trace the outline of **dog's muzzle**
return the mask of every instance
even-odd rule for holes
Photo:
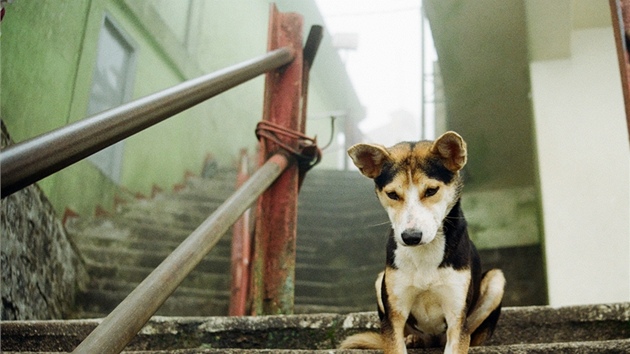
[[[404,231],[403,231],[401,235],[402,239],[406,246],[415,246],[420,244],[422,239],[422,232],[417,230],[409,229]]]

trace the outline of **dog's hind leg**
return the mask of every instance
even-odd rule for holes
[[[480,286],[480,294],[479,299],[475,307],[467,319],[467,326],[468,332],[472,334],[471,341],[471,346],[479,345],[491,336],[493,332],[500,315],[501,307],[501,302],[503,297],[506,280],[501,270],[497,269],[493,269],[488,271],[483,275]]]

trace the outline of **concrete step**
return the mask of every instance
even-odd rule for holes
[[[141,250],[125,249],[119,249],[103,248],[91,246],[83,246],[79,249],[85,257],[95,262],[110,264],[118,264],[154,268],[158,266],[171,252],[157,251],[145,252]],[[197,269],[211,273],[222,272],[229,272],[230,257],[220,255],[209,255],[198,264]]]
[[[88,271],[93,277],[97,285],[100,280],[115,279],[119,281],[134,284],[138,284],[146,278],[154,269],[149,267],[142,267],[131,265],[111,264],[107,264],[91,262],[87,262],[86,266]],[[221,289],[229,288],[229,277],[224,273],[211,273],[194,270],[183,280],[181,287],[205,289],[215,283]]]
[[[118,214],[126,218],[140,220],[155,221],[161,224],[176,225],[185,227],[189,225],[198,225],[221,205],[234,190],[234,189],[226,191],[225,196],[220,198],[214,198],[208,195],[202,200],[184,198],[178,193],[124,205],[119,207]]]
[[[229,293],[216,291],[210,296],[187,292],[181,293],[178,289],[162,306],[157,312],[157,315],[166,316],[174,314],[181,316],[220,316],[228,313],[229,299]],[[76,300],[77,306],[74,318],[87,318],[104,317],[108,314],[128,296],[131,290],[107,290],[89,289],[88,291],[78,294]]]
[[[359,269],[346,272],[342,269],[328,267],[328,274],[338,273],[337,278],[333,279],[309,280],[304,279],[317,279],[317,272],[324,273],[322,267],[300,265],[296,271],[295,305],[297,313],[312,313],[316,311],[364,311],[373,308],[374,297],[372,285],[359,280],[375,272],[368,269]],[[79,294],[77,298],[75,318],[101,316],[105,316],[117,306],[152,270],[152,268],[123,265],[117,267],[107,264],[96,264],[88,264],[88,270],[93,276],[88,289]],[[174,299],[166,303],[160,311],[160,315],[227,315],[227,305],[229,301],[230,274],[193,271],[183,282],[173,295]],[[340,282],[338,278],[339,274],[347,275],[349,281]],[[362,304],[370,304],[370,306],[352,305],[357,303]]]
[[[188,178],[184,186],[174,193],[160,192],[151,198],[132,201],[118,207],[117,212],[109,217],[75,221],[67,226],[86,260],[93,280],[90,288],[81,295],[80,307],[84,315],[108,313],[116,305],[141,281],[208,216],[235,190],[235,170],[218,170],[210,179]],[[387,219],[371,191],[372,183],[355,172],[322,171],[311,173],[304,185],[300,196],[295,295],[296,311],[311,312],[317,309],[329,311],[353,311],[373,308],[372,282],[357,281],[361,279],[372,278],[381,268],[354,264],[351,260],[358,253],[364,253],[365,237]],[[185,288],[203,289],[203,285],[225,292],[229,290],[230,266],[230,235],[226,235],[181,286]],[[160,312],[168,315],[183,314],[169,311],[178,307],[166,304]],[[367,263],[380,265],[383,261],[380,257]],[[224,314],[205,311],[204,315]],[[226,300],[219,296],[216,301],[222,303]],[[346,250],[340,257],[337,250]],[[214,297],[213,292],[207,292],[208,297]],[[387,227],[378,235],[385,235]]]
[[[80,242],[84,239],[96,238],[98,239],[116,241],[123,241],[137,240],[151,242],[171,242],[175,244],[179,244],[193,231],[198,227],[201,222],[193,225],[189,224],[183,225],[171,224],[146,218],[133,218],[116,215],[108,218],[96,218],[83,221],[83,220],[75,222],[67,226],[68,232]],[[231,234],[230,230],[225,234]],[[228,237],[222,237],[223,240]]]
[[[249,317],[153,317],[125,350],[136,353],[312,353],[377,353],[377,351],[343,351],[333,350],[347,335],[366,330],[376,330],[378,320],[375,312],[360,313]],[[605,353],[628,353],[630,349],[630,303],[622,303],[558,308],[534,307],[505,308],[495,333],[486,346],[471,348],[470,353]],[[1,324],[2,352],[58,352],[71,351],[101,320],[73,320],[69,321],[6,321]],[[410,350],[410,353],[442,353],[441,349]]]
[[[372,181],[360,174],[360,171],[354,171],[332,170],[316,168],[308,172],[307,176],[304,182],[303,188],[317,188],[323,186],[337,185],[341,187],[350,187],[358,185],[373,188],[374,185]]]

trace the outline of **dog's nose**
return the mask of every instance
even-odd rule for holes
[[[417,230],[409,229],[407,230],[406,230],[401,234],[403,242],[407,245],[410,246],[418,245],[421,241],[422,237],[422,232]]]

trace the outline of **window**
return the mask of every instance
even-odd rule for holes
[[[97,48],[97,54],[91,89],[89,98],[87,115],[89,116],[118,106],[130,100],[132,92],[134,72],[135,52],[134,47],[128,36],[124,34],[108,15],[105,15],[99,36]],[[89,157],[88,160],[95,164],[97,168],[116,183],[120,182],[124,144],[124,140]]]

